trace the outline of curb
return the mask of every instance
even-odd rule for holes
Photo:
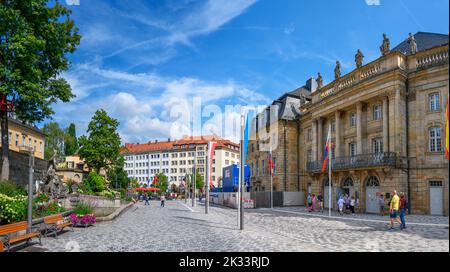
[[[108,216],[104,217],[99,217],[95,220],[98,222],[102,222],[111,221],[113,220],[124,212],[129,208],[135,204],[132,202],[131,202],[126,205],[120,208]]]

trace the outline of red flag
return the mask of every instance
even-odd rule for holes
[[[327,163],[331,156],[331,135],[329,131],[327,138],[324,154],[324,160],[322,166],[322,173],[324,172],[326,167]]]
[[[156,186],[158,179],[157,175],[156,177],[155,175],[153,179],[153,184]]]
[[[215,150],[216,144],[216,142],[209,142],[209,149],[208,147],[209,153],[209,159],[208,163],[209,171],[209,182],[210,188],[214,187],[214,185],[212,181],[212,164]]]
[[[273,178],[274,175],[274,171],[273,170],[274,168],[274,164],[272,156],[272,151],[270,151],[269,156],[269,162],[268,160],[270,174]]]

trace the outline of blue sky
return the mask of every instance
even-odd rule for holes
[[[326,84],[333,78],[333,71],[336,59],[341,61],[343,74],[353,70],[355,53],[358,48],[363,51],[365,64],[379,57],[379,47],[384,31],[390,39],[392,47],[407,38],[409,32],[425,31],[448,34],[449,25],[448,0],[317,0],[313,1],[293,0],[172,0],[160,1],[138,0],[78,0],[65,1],[80,4],[69,6],[74,11],[72,15],[83,37],[79,48],[71,57],[72,68],[63,74],[70,84],[77,97],[69,103],[59,103],[54,106],[56,112],[52,119],[65,127],[71,122],[76,123],[78,135],[84,134],[89,120],[96,109],[103,108],[121,123],[119,130],[123,142],[145,142],[151,140],[173,138],[189,132],[192,124],[191,115],[180,117],[176,114],[193,112],[193,96],[201,97],[203,105],[218,105],[210,111],[224,110],[224,105],[265,105],[286,92],[302,86],[309,77],[316,76],[320,70]],[[222,134],[217,121],[236,118],[238,114],[236,110],[230,114],[217,115],[213,118],[204,117],[201,122],[205,125],[202,133],[214,132]]]

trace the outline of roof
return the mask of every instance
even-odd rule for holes
[[[415,39],[417,44],[417,48],[418,52],[444,45],[449,43],[449,34],[444,34],[424,32],[418,32],[413,35]],[[406,55],[410,55],[410,46],[408,42],[409,37],[392,49],[391,51],[395,51],[400,52]]]
[[[23,122],[19,120],[14,118],[8,117],[8,122],[10,122],[18,125],[29,129],[44,136],[46,136],[44,132],[40,129],[33,125],[30,125]]]
[[[239,145],[230,141],[231,140],[223,139],[216,135],[208,135],[204,136],[183,136],[181,140],[157,142],[159,141],[144,143],[146,144],[133,144],[127,143],[121,153],[141,153],[155,151],[167,151],[174,150],[174,146],[196,144],[194,145],[204,144],[208,144],[209,141],[216,141],[216,147],[225,147],[229,145],[236,147],[239,147]]]

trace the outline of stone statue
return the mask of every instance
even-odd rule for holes
[[[381,46],[380,45],[380,49],[382,56],[384,56],[390,52],[390,41],[388,37],[387,39],[387,36],[384,32],[383,35],[383,42]]]
[[[318,90],[319,89],[323,87],[323,79],[320,73],[319,72],[316,80],[318,86]]]
[[[410,54],[416,54],[417,52],[417,45],[414,35],[413,36],[410,32],[409,35],[408,42],[410,46]]]
[[[56,173],[55,159],[54,161],[53,159],[49,161],[49,166],[47,172],[39,189],[40,192],[45,194],[52,198],[65,198],[69,191],[66,185],[59,177]]]
[[[339,79],[341,77],[340,62],[338,61],[336,61],[336,66],[334,71],[335,75],[335,79]]]
[[[359,48],[357,51],[357,54],[355,56],[356,67],[358,68],[362,67],[362,64],[364,56],[360,50]]]

